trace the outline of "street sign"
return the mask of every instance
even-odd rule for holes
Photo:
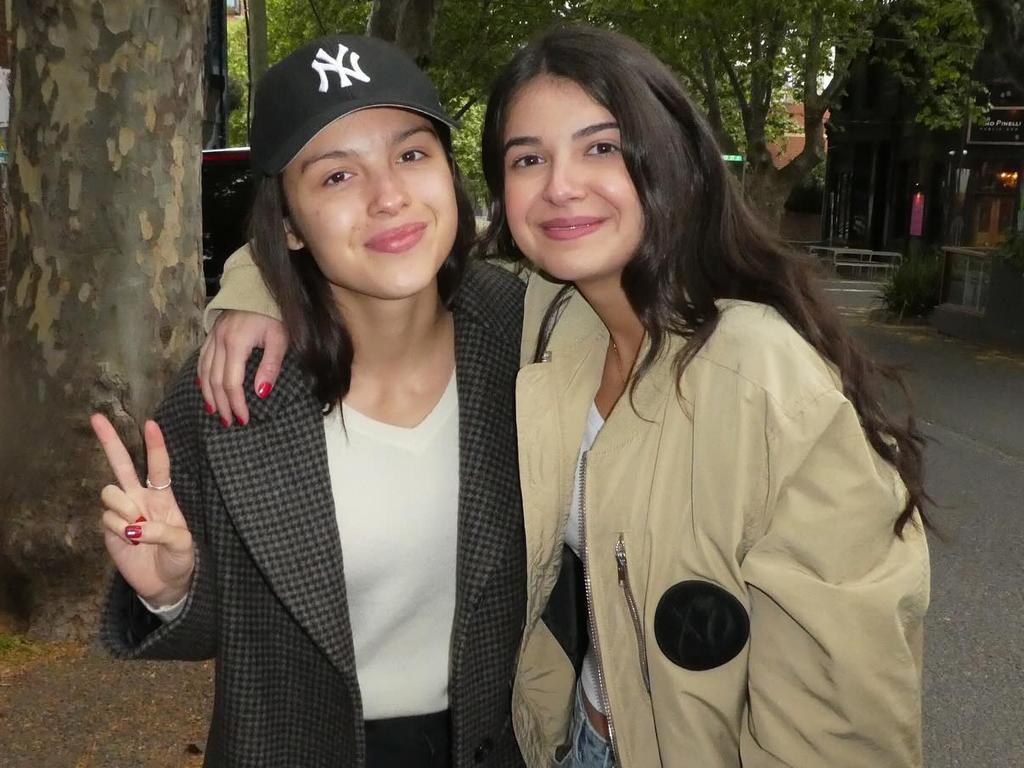
[[[988,114],[979,121],[970,123],[968,127],[967,140],[968,144],[1011,145],[1024,145],[1024,107],[992,107]]]

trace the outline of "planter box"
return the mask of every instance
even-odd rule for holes
[[[948,301],[938,306],[932,314],[931,323],[940,332],[960,338],[1001,343],[1024,349],[1024,272],[997,259],[988,259],[987,293],[983,306],[966,306],[955,301]],[[949,262],[952,255],[947,251],[947,280],[950,273]]]

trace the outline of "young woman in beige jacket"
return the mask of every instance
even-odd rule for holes
[[[922,621],[928,602],[929,569],[922,515],[921,440],[912,423],[896,423],[880,406],[879,377],[893,374],[863,357],[813,284],[809,269],[756,223],[730,180],[712,134],[669,70],[637,43],[609,32],[573,27],[548,32],[518,53],[495,83],[485,121],[482,157],[493,200],[485,247],[532,261],[517,397],[520,463],[527,541],[528,609],[513,698],[515,731],[529,766],[757,768],[781,766],[890,768],[921,765],[920,700]],[[260,301],[248,285],[242,308]]]

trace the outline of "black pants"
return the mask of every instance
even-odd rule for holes
[[[424,715],[365,721],[367,751],[367,768],[448,768],[452,765],[451,754],[450,712],[446,711]]]

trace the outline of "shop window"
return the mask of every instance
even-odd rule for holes
[[[995,247],[1005,241],[1015,229],[1015,215],[1018,205],[1021,165],[1016,161],[986,161],[981,163],[976,176],[970,225],[969,245],[977,247]]]

